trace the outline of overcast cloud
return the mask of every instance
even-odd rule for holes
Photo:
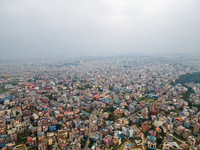
[[[18,57],[56,56],[87,55],[100,54],[133,53],[150,52],[154,53],[159,52],[174,52],[193,53],[200,52],[200,12],[199,8],[200,4],[200,0],[0,0],[0,46],[1,58]]]

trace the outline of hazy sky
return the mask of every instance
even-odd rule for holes
[[[158,52],[200,52],[200,0],[0,0],[0,54],[1,58],[18,57],[56,56],[83,55],[127,53]]]

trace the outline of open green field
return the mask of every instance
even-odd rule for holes
[[[154,102],[154,99],[146,99],[149,101]]]
[[[22,73],[18,73],[4,74],[0,74],[0,78],[9,78],[15,76],[26,74],[32,73],[30,72],[20,72]]]
[[[146,101],[144,102],[148,101],[153,102],[156,100],[152,99],[145,99],[140,101]]]

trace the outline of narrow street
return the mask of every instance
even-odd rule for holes
[[[91,136],[91,131],[92,125],[92,121],[93,111],[91,115],[90,114],[89,123],[89,131],[88,138],[86,142],[86,144],[84,148],[86,150],[88,149],[88,145],[90,141],[89,139]]]
[[[60,150],[58,143],[57,138],[55,138],[55,150]],[[57,134],[56,135],[57,137]]]
[[[173,139],[174,138],[180,142],[183,143],[185,143],[185,141],[181,141],[181,140],[177,138],[173,135]]]
[[[27,148],[25,144],[24,144],[17,145],[17,148],[22,147],[26,148],[24,149],[27,150]]]
[[[132,146],[134,149],[135,145],[125,136],[124,136]]]
[[[135,125],[133,126],[138,129],[141,133],[142,143],[142,149],[145,150],[145,137],[142,131]]]

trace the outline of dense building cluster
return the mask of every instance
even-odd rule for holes
[[[183,85],[174,82],[181,75],[198,71],[198,69],[182,66],[178,63],[170,63],[170,61],[154,58],[143,57],[139,58],[102,58],[82,59],[70,62],[42,63],[44,67],[39,63],[34,64],[29,62],[25,67],[20,66],[18,70],[23,73],[8,77],[4,76],[0,78],[1,87],[6,91],[0,95],[0,146],[2,150],[33,149],[43,150],[52,149],[62,149],[71,150],[90,149],[94,150],[107,149],[121,149],[125,150],[140,149],[159,149],[168,150],[172,148],[187,150],[200,150],[200,137],[199,133],[200,125],[200,95],[199,84],[191,83],[187,83]],[[13,73],[12,68],[18,65],[6,62],[1,68],[3,73]]]

